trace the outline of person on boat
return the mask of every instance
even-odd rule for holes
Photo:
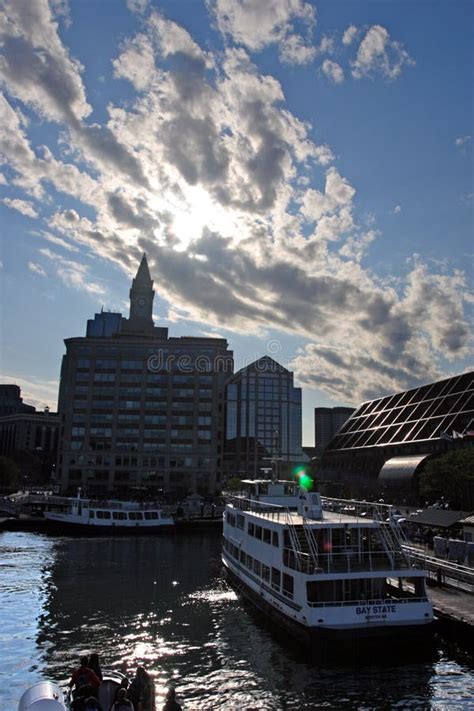
[[[98,700],[98,699],[93,696],[91,696],[86,700],[85,705],[85,711],[103,711],[102,707]]]
[[[102,683],[103,677],[102,673],[99,659],[99,655],[96,653],[91,653],[89,657],[88,664],[88,668],[92,670],[100,680]]]
[[[80,660],[80,666],[74,670],[68,686],[80,689],[83,687],[92,687],[92,689],[96,691],[100,685],[101,681],[100,679],[93,670],[89,668],[89,660],[87,656],[83,656]]]
[[[117,699],[111,707],[110,711],[136,711],[133,703],[128,697],[127,691],[125,688],[121,688],[118,690]]]
[[[176,695],[175,689],[172,687],[170,687],[167,692],[166,696],[166,700],[164,705],[161,711],[182,711],[181,705],[177,702],[175,697]]]
[[[129,697],[132,701],[136,711],[154,711],[155,707],[154,700],[154,688],[152,680],[150,676],[143,666],[138,666],[135,676],[130,685],[128,692]]]

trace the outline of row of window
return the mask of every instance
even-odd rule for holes
[[[271,586],[275,591],[280,592],[288,598],[293,599],[294,593],[294,580],[293,576],[283,572],[276,568],[268,566],[236,546],[224,537],[223,542],[224,550],[232,557],[252,573]]]
[[[119,521],[128,520],[139,521],[144,519],[147,520],[157,520],[159,517],[157,511],[133,512],[115,511],[111,512],[106,510],[91,510],[89,512],[89,519],[104,519],[121,520]]]

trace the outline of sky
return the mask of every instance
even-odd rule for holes
[[[0,381],[20,384],[25,402],[55,408],[64,338],[85,335],[86,320],[102,307],[127,314],[130,282],[145,251],[155,283],[154,323],[168,327],[171,335],[204,335],[227,337],[238,368],[266,354],[292,370],[303,391],[303,444],[313,445],[313,407],[351,405],[472,369],[473,257],[473,2],[464,0],[49,0],[3,0],[0,18],[0,176],[1,286]]]

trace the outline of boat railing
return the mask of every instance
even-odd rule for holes
[[[373,572],[388,571],[404,569],[408,567],[404,556],[394,553],[393,557],[389,557],[385,549],[373,550],[359,554],[357,551],[346,550],[338,553],[319,553],[316,559],[311,553],[305,553],[288,547],[283,549],[283,562],[285,566],[308,575],[365,572]]]
[[[308,607],[316,608],[323,607],[359,607],[393,605],[403,604],[424,603],[430,602],[427,597],[416,597],[393,597],[381,599],[350,600],[346,601],[320,601],[308,602]]]
[[[322,509],[340,515],[340,521],[343,522],[343,517],[348,515],[357,518],[383,521],[395,519],[395,512],[396,508],[393,505],[376,502],[343,499],[321,496]]]
[[[238,496],[227,496],[227,503],[232,505],[234,509],[245,512],[247,511],[255,513],[263,513],[272,520],[275,520],[281,522],[286,522],[288,518],[291,514],[288,508],[282,505],[269,503],[246,498]]]

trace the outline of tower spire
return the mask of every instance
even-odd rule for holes
[[[148,265],[146,254],[144,253],[131,287],[130,292],[130,312],[129,323],[135,328],[146,330],[154,326],[152,315],[154,294],[153,285]]]

